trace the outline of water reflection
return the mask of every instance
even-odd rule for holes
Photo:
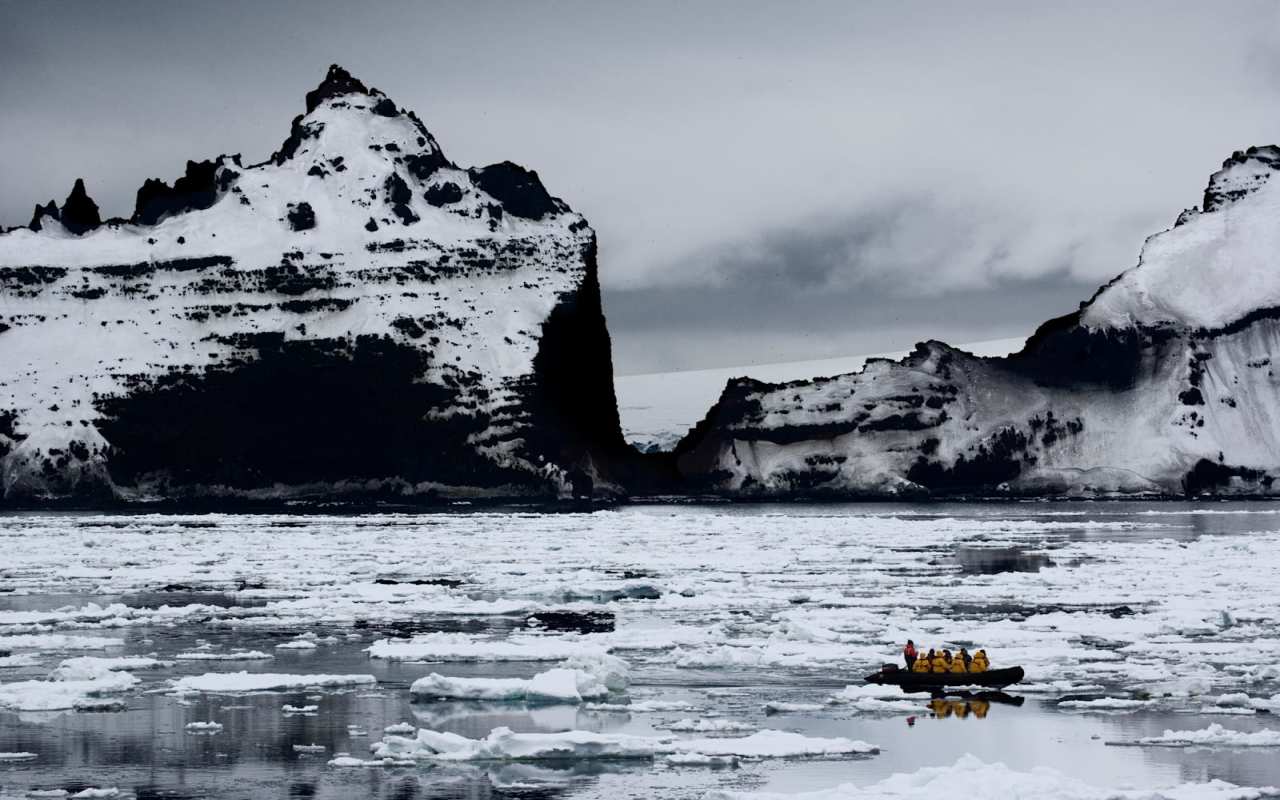
[[[973,575],[996,574],[1006,572],[1039,572],[1042,567],[1053,566],[1053,560],[1042,554],[1029,552],[1024,548],[1014,546],[1000,547],[961,546],[957,548],[955,556],[960,566],[962,574]]]

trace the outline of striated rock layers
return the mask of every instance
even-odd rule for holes
[[[535,173],[508,162],[466,170],[451,163],[417,117],[334,66],[276,153],[262,163],[244,166],[238,156],[191,163],[173,184],[147,180],[131,219],[103,221],[80,180],[65,203],[38,207],[29,226],[0,234],[0,476],[5,503],[351,499],[542,498],[617,494],[636,459],[619,434],[609,343],[600,301],[594,233],[585,220],[547,192]]]
[[[1235,153],[1211,179],[1201,206],[1182,213],[1173,228],[1148,238],[1138,264],[1101,289],[1075,313],[1044,324],[1019,353],[1003,358],[979,358],[936,341],[922,344],[902,362],[873,361],[861,373],[776,385],[741,379],[730,383],[708,415],[676,448],[679,469],[688,487],[741,497],[820,496],[1125,495],[1276,494],[1280,488],[1280,366],[1280,274],[1280,148],[1268,146]]]

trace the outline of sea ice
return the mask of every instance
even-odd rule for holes
[[[842,738],[816,738],[786,731],[764,730],[745,737],[682,739],[674,737],[654,737],[600,733],[578,730],[556,733],[515,733],[505,727],[498,727],[483,739],[471,739],[455,733],[419,729],[415,739],[389,735],[370,748],[376,758],[464,761],[622,758],[653,758],[669,754],[692,753],[710,756],[735,756],[751,758],[827,757],[877,753],[879,748],[864,742]]]
[[[141,656],[109,657],[84,656],[62,660],[57,668],[53,670],[51,677],[57,680],[91,680],[103,677],[111,672],[135,669],[157,669],[172,666],[173,662],[160,660],[154,658]]]
[[[176,694],[197,693],[230,693],[264,691],[277,691],[315,687],[341,687],[377,684],[374,675],[360,674],[332,675],[328,674],[307,675],[303,674],[251,673],[242,671],[233,673],[207,673],[197,676],[186,676],[172,681],[172,692]]]
[[[389,660],[412,661],[559,661],[575,656],[591,656],[605,654],[604,646],[554,637],[528,637],[503,639],[474,637],[466,634],[448,633],[431,633],[407,639],[384,639],[376,641],[366,649],[370,657]]]
[[[102,695],[127,691],[139,682],[135,676],[126,672],[109,671],[100,676],[83,680],[30,680],[0,684],[0,708],[28,711],[51,711],[73,709]]]
[[[283,713],[287,715],[294,714],[313,714],[317,712],[319,707],[318,705],[314,705],[296,706],[288,704],[284,704],[281,709]]]
[[[720,733],[754,731],[757,726],[731,720],[708,718],[698,719],[686,718],[674,722],[656,725],[654,727],[677,732]]]
[[[529,679],[507,678],[462,678],[448,677],[433,673],[417,680],[409,688],[414,697],[476,700],[579,703],[586,699],[606,697],[610,690],[592,674],[580,670],[556,668],[537,674]]]
[[[271,654],[255,650],[250,651],[237,651],[225,653],[214,652],[192,651],[178,653],[173,658],[180,661],[234,661],[257,660],[269,660],[275,658]]]
[[[1181,747],[1280,747],[1280,731],[1267,729],[1251,732],[1244,732],[1228,729],[1216,722],[1203,729],[1182,731],[1165,730],[1162,735],[1123,741],[1109,741],[1105,744],[1116,746],[1153,746],[1183,748]]]
[[[971,755],[965,755],[950,767],[927,767],[911,773],[898,773],[873,784],[862,786],[847,783],[831,789],[799,793],[713,791],[705,795],[704,800],[935,800],[939,797],[976,797],[1021,798],[1040,800],[1258,800],[1275,795],[1277,789],[1268,787],[1256,788],[1241,787],[1219,780],[1200,783],[1185,783],[1165,788],[1128,789],[1096,786],[1049,768],[1040,767],[1027,772],[1016,771],[1000,763],[988,764]]]
[[[297,639],[274,645],[276,650],[312,650],[317,648],[317,644],[313,641],[305,639]]]

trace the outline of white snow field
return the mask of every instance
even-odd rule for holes
[[[93,775],[100,785],[180,788],[193,780],[210,796],[266,797],[259,787],[294,779],[312,784],[319,798],[404,796],[406,781],[423,797],[547,789],[564,798],[841,797],[921,797],[949,789],[1012,797],[1263,798],[1280,780],[1274,712],[1280,711],[1280,506],[1266,503],[1012,503],[952,505],[652,505],[584,513],[540,514],[498,510],[422,515],[211,515],[9,514],[0,535],[0,752],[36,754],[4,765],[3,791],[51,791]],[[994,666],[1022,665],[1028,676],[1004,698],[939,701],[862,681],[883,663],[894,661],[908,636],[921,647],[986,647]]]

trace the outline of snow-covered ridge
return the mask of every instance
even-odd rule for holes
[[[857,373],[778,384],[731,380],[709,414],[677,447],[678,470],[695,489],[740,496],[1049,495],[1075,496],[1236,494],[1267,495],[1280,491],[1280,408],[1272,359],[1280,344],[1280,183],[1269,179],[1280,164],[1280,147],[1259,147],[1235,154],[1211,179],[1202,211],[1184,212],[1176,226],[1147,240],[1139,265],[1113,280],[1079,311],[1045,323],[1019,352],[1004,358],[982,358],[939,342],[925,342],[903,360],[871,360]]]
[[[1280,307],[1280,270],[1276,269],[1280,251],[1280,183],[1270,179],[1280,168],[1280,147],[1266,146],[1235,153],[1210,179],[1202,209],[1182,213],[1176,226],[1147,239],[1138,265],[1104,287],[1082,312],[1081,324],[1091,329],[1122,328],[1169,325],[1217,330],[1234,324],[1251,314]]]
[[[192,163],[173,186],[148,180],[131,219],[102,222],[81,181],[63,206],[39,206],[30,226],[0,234],[0,468],[8,499],[233,497],[279,499],[295,496],[550,495],[587,491],[601,478],[590,450],[622,446],[616,427],[607,336],[599,306],[594,233],[583,218],[546,192],[535,173],[508,162],[466,170],[452,164],[418,118],[335,66],[315,91],[279,151],[262,163],[245,166],[238,155]],[[576,386],[565,386],[569,359],[576,359]],[[566,354],[565,344],[596,343]]]

